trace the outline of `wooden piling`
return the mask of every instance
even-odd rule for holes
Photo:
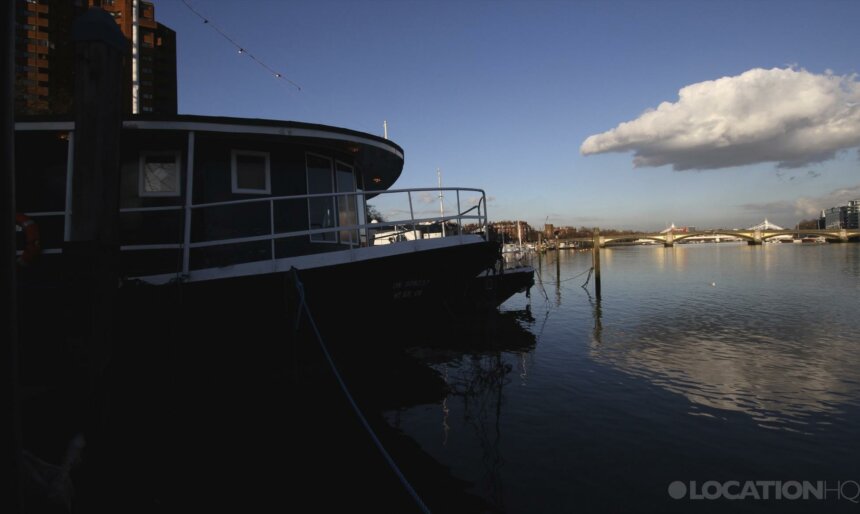
[[[2,458],[7,467],[7,478],[3,480],[0,508],[3,512],[19,512],[21,508],[21,432],[18,381],[18,356],[16,256],[14,153],[14,89],[15,45],[15,13],[17,2],[7,0],[0,9],[0,33],[3,39],[0,73],[0,96],[2,119],[2,135],[0,139],[0,195],[2,234],[0,238],[0,278],[0,289],[6,299],[7,307],[3,309],[2,324],[0,335],[3,341],[5,380],[3,400],[3,410],[9,418],[3,417],[4,425],[8,427]]]
[[[101,461],[107,454],[102,436],[105,430],[109,396],[106,382],[106,370],[112,356],[119,289],[119,205],[120,137],[122,122],[123,61],[128,49],[128,43],[113,18],[102,9],[92,8],[73,23],[72,38],[75,44],[75,125],[73,175],[72,180],[70,241],[64,243],[63,258],[76,302],[70,307],[69,319],[76,320],[77,326],[70,327],[70,333],[75,333],[76,352],[80,352],[83,368],[76,378],[81,406],[85,411],[84,431],[92,462]]]
[[[123,61],[128,43],[113,18],[101,9],[93,8],[76,20],[73,27],[73,39],[75,43],[75,112],[74,165],[72,187],[71,241],[95,241],[112,246],[118,244],[119,220],[119,193],[120,133],[122,126]]]
[[[595,227],[593,238],[593,262],[595,285],[595,293],[598,299],[600,299],[601,293],[601,283],[600,260],[600,240],[599,229]]]
[[[556,237],[556,271],[557,275],[556,280],[557,285],[560,285],[560,251],[558,237]]]
[[[540,237],[539,235],[538,244],[538,245],[535,250],[538,264],[538,270],[539,276],[542,272],[542,263],[541,259],[542,257],[542,253],[540,249]]]

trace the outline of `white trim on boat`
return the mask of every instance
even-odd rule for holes
[[[248,276],[289,271],[293,267],[303,270],[369,260],[410,253],[486,242],[480,235],[468,234],[460,237],[436,238],[401,242],[394,244],[347,249],[341,251],[327,252],[239,264],[222,267],[192,270],[184,277],[185,281],[191,282]],[[130,277],[154,285],[166,284],[178,277],[177,273]]]
[[[404,154],[393,146],[374,140],[354,135],[316,129],[292,127],[257,125],[248,125],[194,121],[158,121],[136,120],[126,120],[122,123],[124,128],[142,129],[181,130],[197,131],[277,135],[337,140],[373,146],[388,151],[402,159]]]
[[[355,135],[317,129],[268,125],[248,125],[224,123],[197,121],[161,121],[139,120],[123,120],[123,128],[150,130],[178,130],[233,133],[240,134],[253,134],[276,135],[336,140],[372,146],[389,152],[401,159],[405,158],[403,152],[391,145],[383,142]],[[27,131],[34,130],[74,130],[74,121],[68,121],[28,121],[15,123],[15,130]]]

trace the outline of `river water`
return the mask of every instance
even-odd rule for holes
[[[438,371],[451,391],[442,402],[386,412],[386,420],[417,442],[456,477],[473,483],[469,490],[505,513],[577,512],[798,511],[860,511],[860,425],[860,244],[767,244],[760,246],[725,244],[615,247],[601,250],[602,299],[595,298],[592,278],[584,289],[591,252],[564,251],[543,256],[531,295],[518,294],[502,306],[503,314],[491,330],[446,334],[450,344],[424,344],[418,338],[412,353]],[[797,499],[797,487],[819,487],[822,483],[828,491],[808,490]]]

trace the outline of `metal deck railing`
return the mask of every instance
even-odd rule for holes
[[[264,241],[270,241],[268,261],[276,259],[276,240],[306,236],[315,243],[336,243],[349,248],[385,244],[436,237],[463,237],[468,224],[470,234],[479,234],[486,239],[487,229],[486,194],[482,189],[437,187],[401,189],[369,192],[365,191],[277,196],[195,204],[187,197],[185,205],[120,208],[120,215],[126,214],[182,211],[182,236],[173,238],[176,242],[121,244],[121,251],[133,251],[175,249],[182,251],[181,273],[188,274],[191,268],[191,250]],[[259,225],[249,227],[246,234],[235,234],[230,237],[210,238],[195,235],[195,217],[214,209],[244,205],[264,205],[268,211],[268,230],[260,231]],[[292,202],[302,202],[308,221],[312,221],[311,202],[316,199],[329,202],[333,210],[321,226],[289,230],[276,230],[280,226],[295,225],[295,220],[286,218],[279,206]],[[416,209],[415,195],[435,193],[441,196],[443,192],[450,192],[456,197],[456,209],[453,214],[445,215]],[[387,212],[403,213],[396,219],[380,220],[367,220],[368,197],[385,204]],[[70,241],[71,211],[68,207],[65,211],[31,212],[25,213],[36,221],[48,217],[64,217],[64,241]],[[43,247],[43,253],[62,253],[59,247]],[[464,198],[464,194],[471,194],[473,198]]]

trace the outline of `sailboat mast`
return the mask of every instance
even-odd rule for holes
[[[521,249],[522,245],[522,236],[521,223],[518,219],[517,223],[518,235],[518,245]]]

